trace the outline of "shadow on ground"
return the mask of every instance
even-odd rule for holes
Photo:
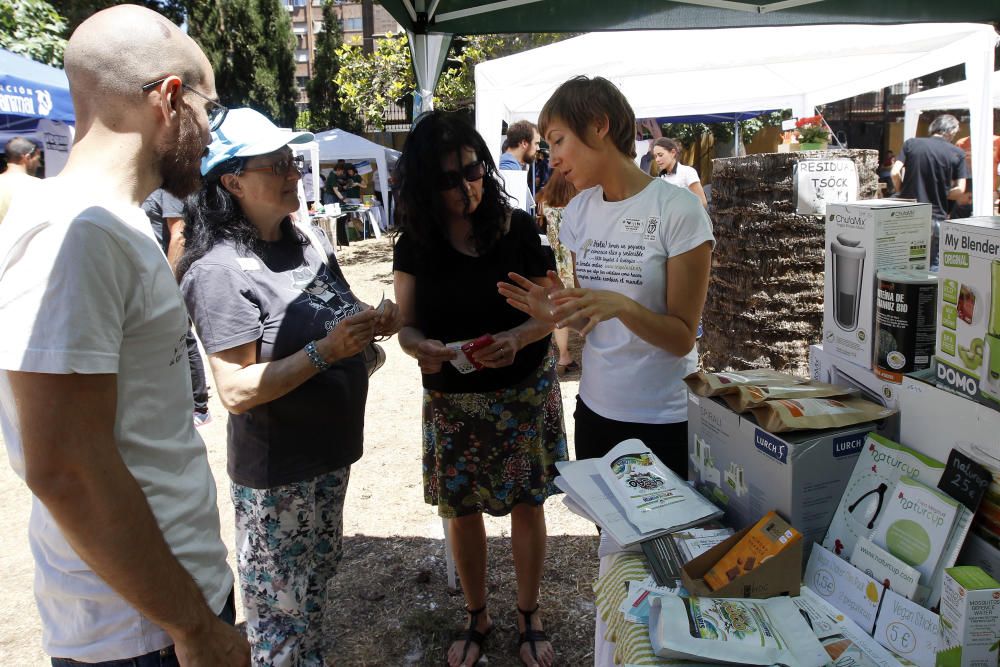
[[[448,588],[443,540],[409,537],[379,538],[359,535],[344,538],[344,555],[340,571],[330,585],[326,626],[334,638],[332,664],[350,666],[442,665],[454,631],[464,622],[462,593]],[[559,665],[593,664],[594,600],[592,584],[598,574],[597,535],[589,536],[550,536],[540,604]],[[489,665],[499,667],[518,665],[515,608],[515,578],[508,537],[488,539],[489,554],[488,583],[490,608],[496,626],[485,647]]]

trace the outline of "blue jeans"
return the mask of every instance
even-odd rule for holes
[[[65,658],[51,658],[52,667],[73,667],[83,665],[90,667],[180,667],[173,644],[163,649],[151,652],[137,657],[94,663],[84,663]],[[234,591],[231,591],[224,607],[219,615],[220,619],[230,624],[235,624],[235,612]]]

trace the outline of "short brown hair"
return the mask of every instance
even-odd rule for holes
[[[565,207],[578,193],[575,187],[565,177],[560,170],[554,168],[548,181],[539,195],[538,200],[548,206],[559,208]]]
[[[509,126],[506,136],[508,148],[514,148],[518,146],[523,142],[532,143],[537,127],[529,121],[525,120],[521,120],[514,123]]]
[[[654,143],[654,147],[658,146],[668,151],[675,151],[679,153],[683,151],[683,146],[680,141],[672,138],[660,137]]]
[[[609,130],[608,135],[617,149],[626,156],[635,158],[635,114],[625,97],[615,85],[603,77],[590,78],[582,75],[570,79],[560,85],[543,107],[539,119],[539,125],[544,135],[549,123],[557,118],[567,123],[574,134],[586,143],[586,132],[588,124],[602,121],[605,116],[608,120]]]

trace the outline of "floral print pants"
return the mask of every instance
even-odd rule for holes
[[[351,467],[346,467],[302,482],[265,489],[255,489],[231,483],[232,499],[235,507],[238,571],[254,667],[322,667],[331,650],[322,626],[328,581],[335,574],[342,555],[343,507]]]

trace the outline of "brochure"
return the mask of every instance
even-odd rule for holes
[[[873,630],[884,587],[879,583],[844,560],[836,556],[819,544],[813,546],[807,566],[803,583],[832,606],[852,620],[869,635]]]
[[[806,586],[802,586],[801,595],[792,599],[829,655],[831,664],[835,667],[899,667],[900,663],[892,653],[877,643],[855,623]]]

